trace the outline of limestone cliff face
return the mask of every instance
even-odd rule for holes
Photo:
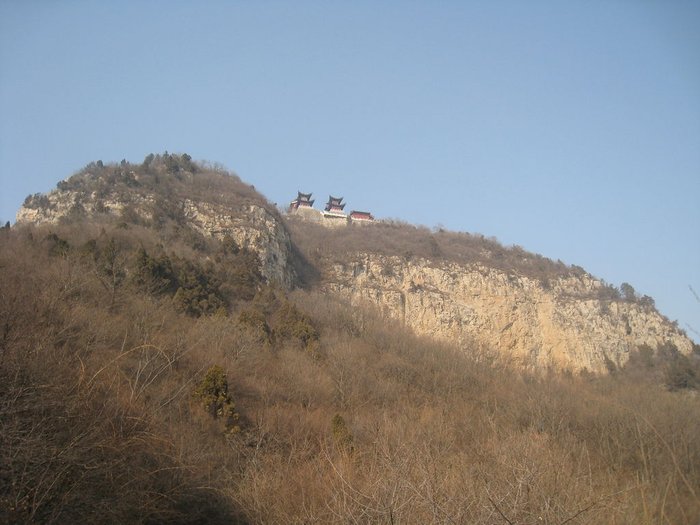
[[[340,294],[355,303],[369,301],[417,332],[468,346],[475,341],[497,351],[505,357],[522,366],[540,368],[550,366],[560,370],[606,372],[605,357],[620,365],[628,360],[629,351],[643,344],[656,348],[660,344],[671,342],[683,353],[692,352],[692,342],[652,308],[633,303],[618,301],[600,301],[594,292],[604,284],[587,275],[561,278],[544,287],[539,281],[482,266],[432,262],[426,259],[407,261],[403,258],[364,254],[342,264],[328,264],[324,286],[330,292]]]
[[[291,242],[288,232],[278,217],[260,204],[246,202],[234,207],[230,207],[214,203],[184,199],[174,203],[183,220],[193,229],[207,236],[222,238],[226,235],[231,236],[239,247],[251,250],[258,255],[262,275],[270,282],[288,289],[292,287],[295,277],[289,260],[291,252]],[[28,199],[16,215],[16,223],[55,224],[77,215],[89,218],[108,215],[119,216],[134,214],[140,219],[148,221],[158,212],[159,202],[155,195],[131,192],[127,195],[112,193],[98,197],[95,193],[87,194],[70,191],[55,190],[48,194]]]
[[[290,289],[294,281],[294,273],[290,262],[291,242],[288,232],[281,221],[261,205],[249,204],[243,208],[242,213],[234,214],[222,207],[208,203],[188,201],[185,204],[186,215],[190,224],[203,234],[221,237],[228,234],[234,239],[237,245],[253,251],[257,254],[261,264],[261,273],[269,281]]]

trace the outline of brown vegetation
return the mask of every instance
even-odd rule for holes
[[[313,283],[326,264],[342,262],[348,258],[367,253],[402,257],[407,261],[414,259],[427,259],[433,264],[442,262],[466,265],[477,264],[502,271],[510,275],[526,277],[537,280],[546,288],[559,278],[591,276],[580,267],[573,265],[569,266],[560,261],[554,261],[538,254],[528,252],[519,246],[505,247],[495,239],[465,232],[452,232],[441,229],[432,231],[426,227],[412,225],[398,221],[380,221],[368,226],[350,226],[346,228],[327,228],[314,222],[302,220],[292,216],[287,222],[294,240],[304,258],[316,267],[316,274],[302,268],[299,273],[306,282]],[[653,308],[653,300],[646,296],[638,298],[629,284],[623,282],[625,295],[616,287],[603,283],[595,292],[582,294],[580,298],[592,297],[605,301],[635,301],[646,307]]]
[[[66,223],[82,222],[88,217],[92,223],[117,220],[125,228],[135,225],[146,226],[160,231],[163,239],[168,241],[186,234],[190,236],[189,244],[203,249],[207,241],[196,236],[187,226],[186,201],[204,202],[225,208],[230,215],[244,219],[249,205],[254,204],[264,208],[274,216],[279,216],[277,210],[251,186],[242,182],[238,176],[225,170],[221,166],[193,162],[187,154],[178,155],[166,153],[155,155],[150,153],[141,164],[133,164],[124,160],[120,163],[105,164],[100,161],[90,163],[69,178],[58,183],[56,192],[48,195],[38,194],[26,196],[23,206],[28,209],[55,210],[61,197],[67,198],[71,209],[62,211],[61,222]]]
[[[457,348],[416,337],[368,308],[353,308],[310,290],[287,294],[265,287],[252,257],[212,239],[194,248],[183,231],[163,245],[164,231],[106,223],[46,228],[0,230],[0,523],[45,523],[529,523],[697,523],[700,516],[700,400],[688,384],[662,385],[676,377],[689,378],[684,362],[671,373],[657,353],[642,349],[630,368],[604,378],[535,375],[513,370],[478,348]],[[417,231],[418,244],[434,239],[443,254],[452,241],[441,244],[441,234]],[[329,239],[321,238],[317,249],[336,249]],[[397,226],[396,243],[409,230]]]

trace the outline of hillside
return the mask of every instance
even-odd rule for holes
[[[292,221],[293,237],[320,272],[319,286],[329,293],[346,298],[354,304],[372,304],[417,332],[467,347],[474,343],[494,351],[514,364],[535,370],[549,367],[576,372],[587,371],[604,374],[611,366],[622,367],[631,353],[640,347],[658,348],[670,344],[686,355],[692,353],[693,343],[655,309],[651,297],[639,297],[627,288],[627,296],[577,267],[569,267],[517,248],[506,249],[497,243],[478,236],[440,231],[436,232],[401,224],[380,224],[370,227],[331,231],[306,222]]]
[[[195,164],[186,155],[158,155],[140,164],[92,164],[62,183],[51,195],[30,197],[18,214],[18,225],[0,231],[0,518],[3,523],[659,523],[696,523],[700,516],[700,419],[697,350],[676,345],[683,337],[644,299],[625,297],[582,271],[475,236],[391,224],[331,231],[285,219],[251,188],[221,169]],[[478,277],[476,286],[502,295],[504,309],[513,301],[524,311],[546,301],[596,306],[580,314],[601,331],[613,330],[603,321],[626,313],[631,331],[619,363],[603,359],[607,374],[561,373],[504,358],[505,352],[476,337],[427,337],[414,315],[427,327],[445,326],[460,285]],[[404,292],[404,313],[398,316],[386,296]],[[633,346],[651,323],[658,323],[659,332]],[[581,342],[593,332],[583,325]]]
[[[167,241],[180,231],[196,247],[196,237],[222,239],[229,235],[236,245],[255,252],[262,263],[262,276],[287,290],[304,282],[356,304],[371,304],[420,334],[429,335],[464,346],[474,343],[497,353],[516,364],[533,369],[552,367],[562,371],[606,373],[611,366],[622,367],[637,347],[659,348],[669,344],[688,356],[694,345],[687,336],[655,310],[653,300],[626,290],[625,294],[576,267],[570,267],[516,247],[507,248],[482,236],[418,228],[406,224],[383,222],[365,227],[324,228],[315,222],[290,216],[287,221],[255,191],[235,177],[222,177],[221,170],[197,167],[188,156],[167,155],[147,157],[140,166],[125,162],[109,167],[93,163],[59,185],[53,193],[28,197],[17,215],[17,223],[59,224],[88,218],[92,221],[117,220],[158,229]]]

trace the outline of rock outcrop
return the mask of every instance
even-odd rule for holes
[[[261,264],[261,273],[268,281],[290,289],[294,282],[294,273],[290,262],[291,242],[289,234],[281,221],[264,207],[250,203],[241,212],[234,214],[222,207],[203,202],[195,202],[188,200],[185,203],[185,212],[190,225],[204,234],[221,238],[226,235],[230,235],[238,246],[251,250],[257,254]]]
[[[183,222],[196,231],[206,236],[221,238],[227,235],[233,238],[238,246],[253,251],[259,257],[261,274],[270,282],[287,289],[292,288],[295,278],[294,271],[290,263],[291,245],[290,237],[281,220],[261,203],[243,202],[234,207],[221,204],[190,199],[183,199],[168,203],[169,207],[177,209]],[[152,221],[155,214],[159,213],[162,199],[152,194],[135,191],[129,194],[109,193],[98,196],[95,192],[87,193],[68,190],[55,190],[45,195],[36,195],[27,199],[16,215],[16,223],[55,224],[74,218],[97,218],[106,216],[119,217],[130,216],[147,223]]]
[[[365,254],[343,263],[328,264],[324,286],[330,292],[338,294],[355,303],[368,301],[419,333],[454,342],[468,348],[475,342],[498,351],[503,356],[522,366],[533,368],[553,367],[559,370],[605,372],[611,361],[618,366],[626,363],[630,351],[644,344],[654,348],[671,342],[682,354],[692,352],[692,342],[652,307],[633,302],[600,300],[595,292],[605,284],[587,275],[559,278],[545,287],[540,281],[475,264],[438,263],[423,259],[408,261],[404,258]]]

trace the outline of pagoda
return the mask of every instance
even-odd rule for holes
[[[311,197],[312,193],[306,194],[298,191],[298,195],[296,199],[290,202],[289,211],[294,211],[300,208],[313,208],[314,201]]]
[[[347,217],[343,210],[345,203],[342,203],[343,197],[337,198],[329,195],[329,199],[324,209],[325,212],[324,215],[329,215],[343,217]]]

